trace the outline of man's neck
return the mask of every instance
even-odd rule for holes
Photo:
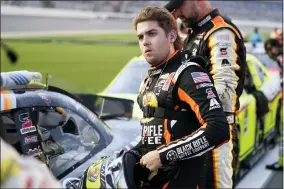
[[[171,49],[168,56],[162,61],[159,63],[153,66],[153,67],[157,67],[165,63],[174,56],[177,52],[178,51],[173,48],[171,48]]]

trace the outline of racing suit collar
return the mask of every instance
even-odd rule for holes
[[[163,69],[166,64],[166,62],[172,62],[172,60],[174,60],[179,51],[180,50],[176,50],[173,54],[169,56],[169,58],[164,61],[160,63],[155,66],[151,66],[148,71],[148,74],[150,77],[161,73]]]
[[[218,9],[215,9],[213,10],[202,18],[203,19],[199,19],[201,20],[193,24],[191,28],[193,31],[197,31],[201,28],[208,23],[211,23],[208,21],[210,21],[215,17],[221,14],[219,13]]]

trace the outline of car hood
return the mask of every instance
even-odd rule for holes
[[[81,177],[86,169],[93,163],[97,160],[104,156],[109,156],[114,154],[114,152],[119,151],[124,148],[128,150],[140,142],[140,121],[137,119],[128,119],[130,120],[122,119],[115,119],[113,120],[104,121],[110,126],[111,130],[112,128],[113,134],[114,136],[112,141],[108,146],[92,157],[80,166],[59,181],[63,183],[66,179],[74,178],[78,178]]]

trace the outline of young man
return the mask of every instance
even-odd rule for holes
[[[204,179],[202,179],[204,168],[204,158],[203,154],[218,147],[223,150],[227,150],[221,144],[226,143],[230,138],[229,126],[221,106],[221,102],[213,85],[213,80],[198,63],[201,63],[202,58],[198,58],[186,60],[184,52],[180,51],[181,43],[178,33],[177,24],[173,16],[165,8],[149,7],[141,10],[134,20],[134,25],[137,35],[141,52],[147,61],[151,66],[146,77],[141,85],[138,100],[139,105],[143,112],[143,117],[141,120],[141,133],[142,137],[141,142],[127,153],[133,154],[136,158],[137,162],[146,169],[150,170],[148,179],[140,182],[141,183],[149,182],[147,187],[192,188],[204,188]]]
[[[171,0],[165,7],[177,18],[181,19],[186,27],[191,28],[191,32],[185,40],[184,45],[184,49],[189,57],[197,55],[201,56],[207,59],[209,63],[204,67],[210,74],[213,77],[215,86],[232,131],[231,135],[232,135],[230,143],[227,143],[229,151],[222,151],[214,150],[211,152],[207,153],[208,158],[206,163],[207,175],[207,188],[230,188],[234,187],[232,167],[236,170],[238,162],[238,148],[235,140],[237,135],[237,128],[235,124],[235,114],[239,107],[239,98],[243,89],[245,74],[245,70],[247,69],[245,48],[242,35],[236,26],[227,19],[220,15],[217,9],[213,9],[207,0],[193,0],[189,1],[183,0]]]

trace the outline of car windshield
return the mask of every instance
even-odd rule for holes
[[[149,66],[149,64],[145,61],[141,60],[137,60],[128,64],[122,71],[111,85],[107,91],[107,93],[124,93],[137,94],[139,91],[139,87],[141,83],[147,74]]]
[[[66,115],[62,115],[55,111],[49,110],[39,111],[39,119],[38,121],[39,131],[42,137],[42,146],[43,150],[47,156],[49,161],[48,162],[49,167],[54,175],[57,177],[58,176],[73,166],[77,163],[81,161],[90,154],[93,149],[100,143],[100,136],[93,126],[76,113],[72,111],[67,109],[63,109]]]

